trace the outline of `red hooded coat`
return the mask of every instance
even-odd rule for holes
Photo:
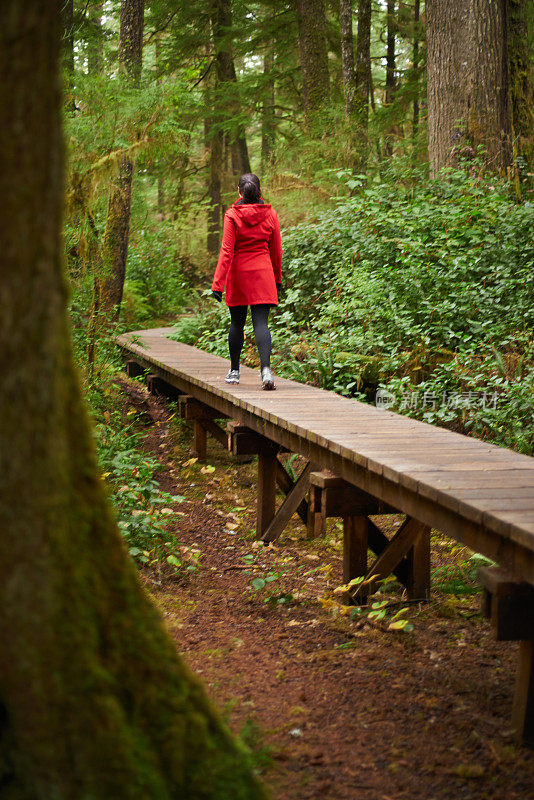
[[[244,204],[234,203],[226,212],[224,218],[222,242],[217,265],[211,287],[212,291],[226,291],[225,301],[228,306],[261,304],[265,303],[278,305],[278,297],[276,283],[281,283],[281,273],[282,251],[280,229],[276,211],[268,204]]]

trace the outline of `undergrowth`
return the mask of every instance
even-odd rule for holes
[[[273,365],[278,374],[375,404],[378,390],[385,392],[386,404],[392,410],[527,453],[534,452],[534,208],[530,203],[518,204],[510,196],[507,185],[486,177],[472,164],[469,169],[446,170],[438,180],[429,181],[406,169],[383,175],[383,182],[355,188],[354,196],[332,199],[331,208],[319,215],[316,222],[299,225],[284,232],[283,285],[278,308],[272,311]],[[228,309],[209,300],[207,292],[195,315],[180,319],[172,337],[227,358]],[[259,362],[249,320],[243,358],[249,366],[257,367]]]

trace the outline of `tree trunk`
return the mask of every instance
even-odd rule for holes
[[[342,62],[342,72],[345,101],[345,110],[347,118],[351,118],[354,111],[354,98],[356,87],[356,80],[354,64],[353,30],[352,19],[352,0],[340,0],[340,18],[341,40]]]
[[[116,320],[119,316],[125,278],[131,213],[132,184],[134,167],[133,157],[126,157],[121,160],[118,175],[111,181],[103,249],[103,262],[105,275],[102,290],[101,305],[105,313],[113,313]],[[121,7],[119,46],[119,69],[131,85],[139,86],[142,64],[142,42],[144,22],[144,0],[122,0]]]
[[[322,106],[329,96],[329,82],[328,59],[326,41],[326,18],[323,0],[296,0],[299,37],[300,61],[303,86],[303,105],[307,126],[311,125],[316,111]]]
[[[427,51],[429,142],[429,153],[434,177],[441,167],[452,164],[457,153],[465,153],[482,145],[487,167],[500,172],[511,163],[511,121],[508,74],[506,0],[428,0],[426,7],[427,21]]]
[[[95,76],[102,74],[104,64],[103,55],[103,36],[102,32],[103,0],[94,0],[89,5],[87,11],[88,18],[91,28],[91,34],[88,43],[88,51],[87,55],[88,61],[88,75]]]
[[[534,95],[532,77],[532,63],[530,58],[528,21],[529,7],[531,0],[508,0],[508,8],[509,30],[508,45],[510,76],[510,94],[512,113],[513,130],[516,150],[521,166],[521,173],[532,173],[534,169]]]
[[[211,0],[211,17],[214,47],[216,55],[216,68],[217,84],[215,92],[215,116],[217,121],[221,122],[234,120],[234,129],[229,132],[229,142],[232,153],[233,177],[236,183],[241,174],[251,172],[251,169],[244,126],[238,120],[241,113],[241,102],[239,96],[237,79],[233,57],[231,0]]]
[[[419,76],[418,72],[419,66],[419,42],[420,32],[419,28],[420,22],[420,0],[414,0],[414,28],[413,51],[413,66],[415,81],[415,93],[413,105],[412,136],[415,142],[417,136],[419,124]]]
[[[361,143],[359,161],[360,171],[364,173],[367,163],[368,139],[368,126],[369,102],[371,90],[371,70],[370,47],[371,19],[372,15],[371,0],[359,0],[358,11],[357,43],[356,54],[356,80],[355,107],[358,130],[358,137]]]
[[[262,131],[261,154],[261,166],[262,176],[272,165],[276,132],[275,119],[275,89],[274,80],[271,74],[274,66],[274,56],[272,50],[268,50],[264,56],[264,76],[266,81],[264,90],[265,94],[262,104]]]
[[[67,89],[64,100],[66,109],[70,111],[74,112],[75,108],[74,89],[74,4],[73,0],[63,0],[61,5],[62,33],[62,44],[63,62],[66,75]]]
[[[211,136],[210,159],[209,188],[210,202],[210,208],[208,216],[208,251],[211,256],[216,259],[219,251],[220,233],[223,215],[222,208],[222,188],[223,166],[223,150],[224,138],[222,132],[218,130]]]
[[[244,757],[210,705],[201,686],[180,659],[162,621],[139,582],[136,569],[127,556],[97,468],[93,440],[73,363],[66,311],[67,285],[62,270],[61,228],[63,205],[60,77],[59,73],[61,0],[6,0],[0,37],[1,194],[5,211],[0,220],[0,245],[3,255],[0,327],[2,390],[0,397],[0,500],[3,579],[0,583],[0,737],[1,741],[0,784],[4,800],[70,800],[74,798],[137,800],[212,800],[256,800],[265,796]]]
[[[164,162],[161,158],[158,164],[157,162],[157,208],[159,219],[162,220],[165,218],[165,186],[163,174],[164,166]],[[155,42],[155,66],[157,78],[156,79],[156,84],[161,85],[162,81],[161,74],[161,38],[157,35]]]
[[[396,83],[395,42],[396,23],[395,14],[395,0],[387,0],[387,43],[386,66],[385,97],[385,104],[388,108],[393,102],[396,89]],[[393,143],[396,130],[395,126],[390,124],[385,135],[385,152],[387,156],[391,156],[393,152]]]

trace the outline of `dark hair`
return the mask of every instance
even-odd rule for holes
[[[257,203],[260,199],[261,195],[260,182],[259,178],[255,174],[247,173],[241,176],[238,183],[238,187],[243,197],[243,201],[246,203]]]

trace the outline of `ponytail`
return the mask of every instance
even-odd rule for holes
[[[249,173],[245,173],[239,180],[238,187],[242,195],[244,203],[258,203],[261,198],[260,180],[255,174]]]

